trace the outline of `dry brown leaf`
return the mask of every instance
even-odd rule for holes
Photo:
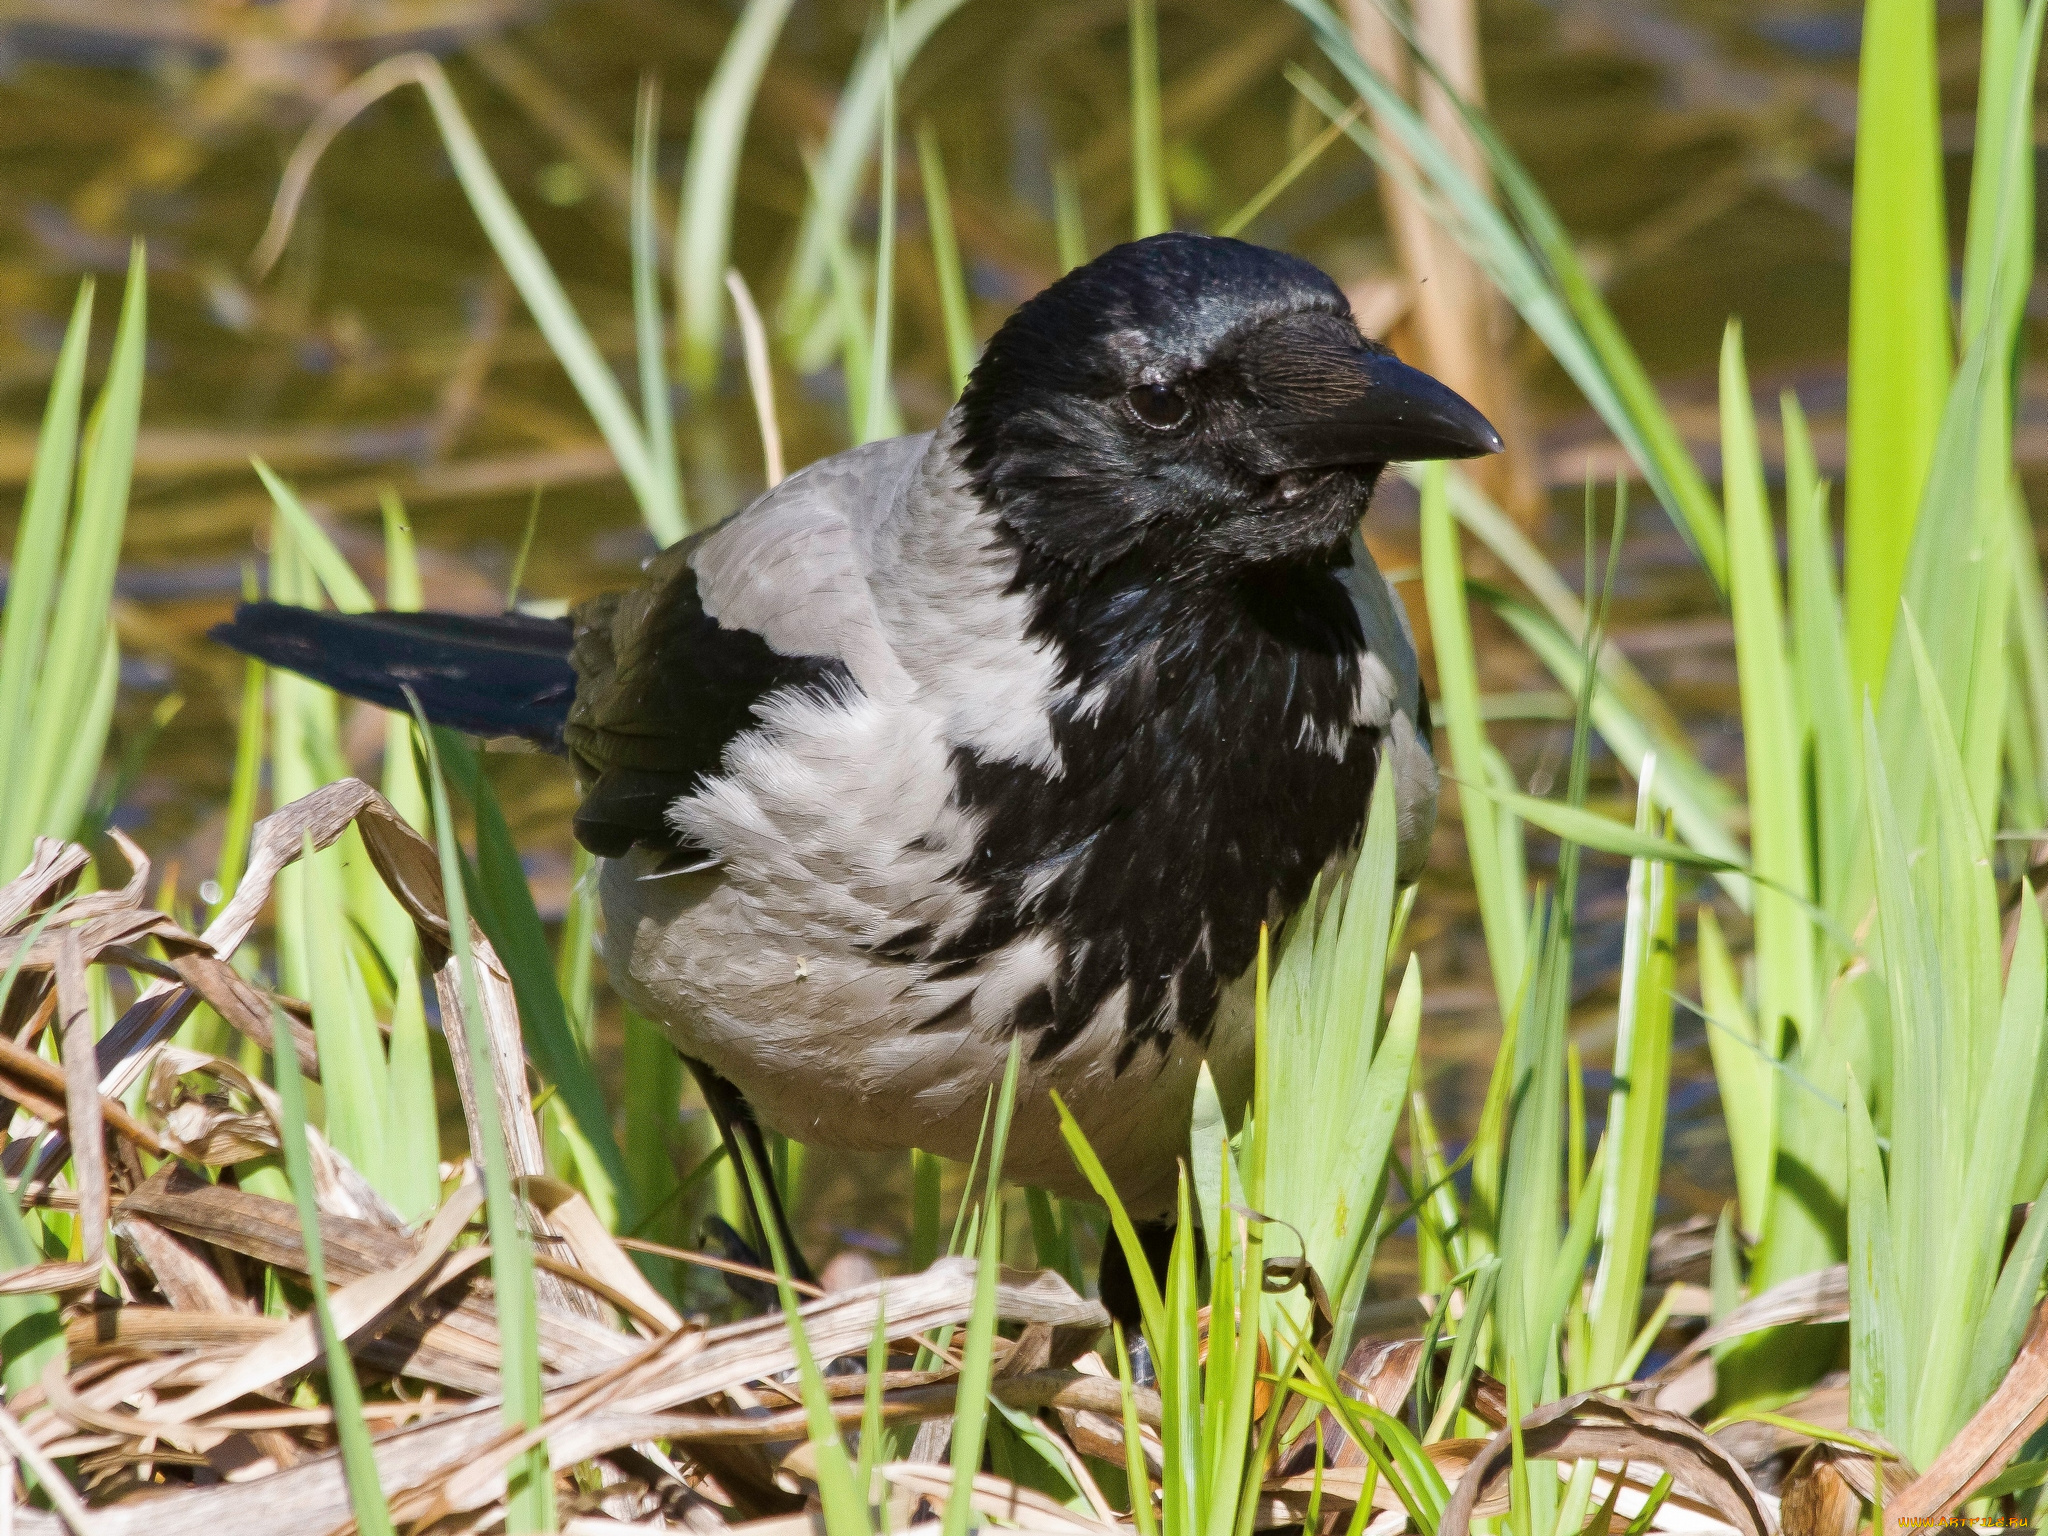
[[[1313,1469],[1265,1482],[1262,1491],[1266,1497],[1259,1524],[1261,1529],[1303,1521],[1315,1492],[1317,1481]],[[1321,1479],[1321,1510],[1326,1514],[1343,1515],[1355,1508],[1369,1471],[1362,1453],[1351,1465],[1325,1465]],[[1423,1447],[1426,1455],[1448,1484],[1454,1484],[1487,1442],[1479,1439],[1446,1439]],[[1403,1508],[1391,1484],[1384,1478],[1374,1479],[1373,1508],[1379,1512]]]
[[[338,1456],[330,1453],[253,1481],[190,1489],[95,1511],[100,1536],[266,1536],[278,1530],[329,1530],[348,1517],[349,1505]],[[602,1409],[618,1416],[619,1446],[638,1440],[640,1416],[662,1412],[794,1367],[794,1354],[785,1320],[777,1316],[749,1319],[701,1334],[679,1333],[641,1348],[632,1362],[638,1369],[617,1375]],[[921,1274],[897,1277],[809,1304],[801,1314],[810,1344],[820,1359],[865,1350],[881,1311],[891,1331],[911,1334],[964,1322],[974,1306],[974,1261],[947,1258]],[[448,1475],[500,1440],[503,1426],[495,1400],[485,1399],[438,1419],[380,1435],[375,1442],[381,1484],[390,1495]],[[1006,1272],[997,1289],[997,1315],[1009,1321],[1107,1327],[1107,1318],[1097,1303],[1080,1298],[1056,1275],[1019,1276]],[[562,1468],[601,1453],[604,1423],[593,1415],[581,1436],[549,1437],[550,1454]],[[55,1531],[53,1523],[24,1511],[18,1528],[29,1536]],[[548,1411],[572,1399],[576,1388],[550,1391]]]
[[[1659,1389],[1673,1382],[1714,1345],[1773,1327],[1797,1323],[1832,1323],[1847,1320],[1849,1294],[1846,1264],[1786,1280],[1739,1306],[1688,1343],[1655,1374],[1635,1387],[1655,1403]]]
[[[81,1365],[110,1350],[127,1359],[138,1352],[161,1353],[206,1352],[244,1348],[286,1327],[285,1319],[240,1312],[191,1311],[155,1306],[132,1305],[97,1309],[73,1318],[66,1327],[67,1347],[74,1365]]]
[[[2048,1419],[2048,1300],[2037,1306],[2029,1330],[2014,1362],[2000,1386],[1920,1477],[1884,1508],[1888,1529],[1903,1532],[1911,1521],[1924,1524],[1957,1510],[1971,1495],[2017,1457],[2023,1445]]]
[[[201,1163],[240,1161],[249,1156],[280,1151],[284,1110],[273,1088],[226,1059],[176,1046],[164,1046],[154,1056],[146,1099],[164,1121],[166,1135],[176,1141],[178,1154]],[[324,1212],[370,1221],[401,1234],[406,1229],[402,1218],[316,1126],[307,1125],[305,1131],[314,1180],[316,1205]],[[261,1114],[239,1114],[200,1103],[190,1114],[179,1114],[194,1104],[183,1080],[194,1075],[207,1075],[234,1088],[257,1106]]]
[[[405,1264],[353,1281],[330,1296],[330,1309],[337,1332],[346,1339],[368,1328],[404,1302],[417,1287],[455,1279],[449,1265],[475,1264],[478,1249],[451,1256],[446,1251],[484,1202],[480,1180],[470,1179],[459,1186],[420,1235],[414,1251]],[[156,1418],[169,1423],[187,1423],[246,1394],[306,1367],[318,1358],[323,1347],[316,1318],[309,1312],[259,1343],[206,1386],[158,1408]]]
[[[684,1324],[679,1313],[646,1279],[605,1227],[584,1196],[571,1185],[550,1176],[533,1176],[518,1181],[519,1192],[552,1223],[568,1244],[577,1264],[591,1277],[610,1287],[642,1314],[656,1321],[658,1333],[672,1332]]]
[[[1582,1393],[1545,1406],[1522,1420],[1521,1431],[1527,1458],[1562,1461],[1588,1459],[1651,1465],[1672,1475],[1674,1492],[1710,1510],[1745,1536],[1775,1536],[1776,1522],[1742,1466],[1687,1418],[1658,1409],[1633,1405],[1596,1393]],[[1509,1473],[1510,1433],[1504,1429],[1487,1442],[1458,1483],[1439,1525],[1439,1536],[1466,1536],[1481,1500],[1500,1493]]]
[[[81,846],[38,835],[34,842],[30,863],[0,890],[0,932],[12,933],[49,902],[67,894],[90,861],[90,854]]]
[[[62,1063],[64,1068],[68,1129],[73,1144],[72,1179],[78,1201],[83,1263],[97,1269],[104,1260],[109,1201],[105,1162],[105,1141],[98,1077],[94,1058],[95,1028],[87,990],[83,958],[76,929],[68,927],[59,931],[55,970]]]
[[[1808,1445],[1780,1488],[1780,1523],[1783,1536],[1853,1536],[1863,1522],[1865,1506],[1875,1504],[1879,1483],[1877,1464],[1868,1453],[1833,1443],[1819,1442]],[[1887,1505],[1907,1489],[1913,1476],[1901,1459],[1887,1458],[1883,1465],[1884,1500]]]
[[[62,1473],[24,1431],[22,1426],[5,1407],[0,1407],[0,1438],[12,1455],[19,1458],[32,1469],[57,1513],[55,1519],[44,1518],[45,1529],[68,1529],[76,1536],[101,1536],[103,1526],[84,1505]],[[14,1512],[11,1478],[5,1492],[10,1514],[17,1514],[17,1526],[27,1530],[31,1523],[18,1517],[28,1511]]]
[[[61,1119],[66,1112],[61,1101],[67,1087],[63,1067],[0,1035],[0,1078],[7,1079],[6,1094],[29,1107],[48,1123]],[[155,1131],[133,1118],[119,1101],[100,1096],[102,1119],[115,1130],[158,1156],[165,1151]],[[32,1097],[49,1106],[51,1113],[45,1116],[28,1103]],[[24,1087],[41,1092],[23,1092]]]
[[[307,1262],[293,1204],[206,1182],[175,1163],[127,1196],[117,1214],[143,1214],[182,1235],[302,1276]],[[495,1391],[499,1373],[499,1337],[489,1280],[479,1276],[439,1294],[395,1322],[365,1356],[378,1367],[469,1392]],[[544,1377],[551,1385],[598,1370],[633,1353],[634,1341],[597,1322],[546,1310],[537,1318]],[[330,1282],[341,1284],[403,1264],[412,1252],[412,1241],[402,1230],[323,1212],[321,1226]]]
[[[1048,1496],[991,1474],[976,1474],[969,1497],[973,1509],[986,1519],[1000,1521],[1004,1526],[1040,1536],[1127,1536],[1124,1527],[1082,1517]],[[891,1462],[878,1469],[879,1476],[889,1484],[930,1503],[936,1509],[943,1511],[953,1492],[953,1474],[950,1468],[915,1462]]]
[[[0,1274],[0,1295],[61,1294],[96,1287],[99,1281],[102,1267],[100,1262],[59,1262],[43,1263]]]

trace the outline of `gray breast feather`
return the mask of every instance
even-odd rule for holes
[[[1056,684],[1056,660],[1049,643],[1028,638],[1029,600],[1008,588],[1014,566],[958,463],[956,423],[950,418],[940,431],[868,445],[820,462],[792,477],[701,540],[690,556],[705,609],[726,627],[753,630],[780,654],[839,657],[865,692],[888,702],[912,699],[937,718],[946,741],[992,759],[1057,769],[1047,713]]]
[[[780,654],[836,657],[844,662],[861,688],[877,698],[901,698],[912,686],[882,625],[873,594],[875,574],[861,529],[900,505],[931,440],[929,434],[867,445],[819,462],[797,473],[703,537],[689,557],[705,610],[726,628],[752,630]]]

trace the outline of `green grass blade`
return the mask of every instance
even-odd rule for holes
[[[871,1528],[865,1490],[859,1487],[834,1416],[824,1378],[801,1321],[797,1298],[789,1277],[789,1259],[775,1224],[767,1223],[765,1232],[777,1278],[778,1295],[797,1360],[800,1390],[810,1442],[815,1455],[817,1483],[827,1536],[867,1536]],[[750,1147],[740,1146],[743,1173],[757,1208],[767,1208],[769,1171],[757,1165]]]
[[[1172,228],[1172,219],[1165,179],[1161,115],[1156,0],[1130,0],[1129,17],[1131,164],[1133,208],[1133,237],[1139,240]]]
[[[419,718],[420,739],[427,761],[433,821],[461,1002],[471,1026],[465,1031],[473,1081],[488,1100],[477,1117],[483,1146],[471,1149],[484,1170],[492,1275],[501,1343],[500,1383],[503,1424],[515,1432],[537,1428],[544,1412],[532,1249],[510,1180],[508,1157],[499,1116],[473,951],[462,858],[455,838],[453,817],[433,730]],[[528,1450],[508,1468],[507,1530],[515,1536],[555,1529],[556,1508],[547,1449],[542,1443]]]
[[[1865,11],[1859,80],[1857,138],[1851,232],[1846,574],[1848,649],[1856,682],[1875,690],[1883,680],[1910,546],[1950,379],[1948,264],[1932,0],[1871,0]]]
[[[973,334],[971,313],[942,155],[934,126],[928,120],[919,124],[917,148],[951,381],[956,398],[964,388],[980,351]]]
[[[82,282],[59,355],[41,422],[34,461],[16,530],[0,627],[0,782],[19,787],[35,744],[30,712],[47,638],[48,619],[59,590],[59,567],[70,504],[94,292],[92,280]],[[10,875],[26,862],[32,845],[34,806],[27,796],[11,792],[0,801],[0,875]]]
[[[45,720],[39,709],[36,730],[45,742],[61,750],[41,816],[46,835],[73,837],[88,835],[82,823],[94,786],[96,773],[103,758],[119,690],[119,648],[111,626],[101,634],[98,658],[86,678],[87,691],[82,707],[74,699],[61,720]]]
[[[252,658],[244,663],[233,772],[223,829],[221,853],[215,880],[219,895],[210,908],[215,915],[232,897],[244,871],[255,820],[264,754],[265,718],[265,666]],[[252,570],[245,570],[245,600],[253,600],[255,594]]]
[[[1979,1324],[1961,1400],[1972,1409],[1989,1398],[2008,1373],[2027,1332],[2048,1259],[2048,1188],[2035,1190],[2032,1207],[2000,1275],[1998,1284]]]
[[[1071,163],[1062,159],[1055,162],[1052,174],[1055,239],[1059,269],[1063,273],[1085,264],[1090,257],[1083,205],[1075,171]]]
[[[112,590],[124,530],[144,380],[147,313],[147,265],[139,242],[133,249],[109,370],[84,432],[77,476],[77,500],[60,582],[36,680],[30,752],[9,794],[21,796],[29,809],[11,824],[24,860],[33,834],[70,836],[91,789],[91,774],[104,750],[106,716],[80,718],[80,703],[101,693],[113,646],[109,623]],[[78,764],[89,758],[82,783]]]
[[[1424,590],[1435,653],[1441,712],[1450,745],[1452,773],[1462,782],[1483,779],[1486,736],[1479,709],[1479,688],[1462,559],[1450,508],[1444,464],[1429,464],[1422,479],[1421,528]],[[1503,866],[1496,823],[1500,814],[1491,798],[1461,794],[1459,802],[1497,1000],[1505,1010],[1522,976],[1527,948],[1525,892]]]
[[[660,1027],[626,1009],[621,1020],[623,1069],[622,1143],[633,1204],[643,1215],[634,1230],[641,1236],[675,1246],[688,1247],[695,1213],[685,1201],[687,1193],[677,1172],[684,1070],[680,1057]],[[682,1275],[672,1260],[637,1253],[634,1258],[652,1282],[673,1300],[679,1299]]]
[[[577,1152],[576,1177],[595,1208],[631,1227],[635,1221],[626,1167],[611,1128],[609,1110],[593,1070],[570,1026],[543,928],[513,838],[479,758],[462,738],[444,730],[437,732],[438,762],[474,814],[477,840],[476,883],[472,892],[478,918],[504,963],[518,999],[525,1042],[544,1078],[556,1088],[556,1100],[566,1109],[571,1141]]]
[[[1850,1132],[1852,1407],[1857,1401],[1855,1348],[1858,1326],[1854,1308],[1860,1267],[1882,1273],[1883,1290],[1871,1315],[1885,1319],[1881,1358],[1865,1346],[1866,1373],[1873,1384],[1860,1397],[1882,1416],[1864,1425],[1884,1433],[1918,1463],[1923,1459],[1911,1435],[1910,1392],[1904,1371],[1910,1337],[1925,1340],[1934,1265],[1942,1262],[1940,1245],[1927,1255],[1910,1246],[1927,1220],[1941,1210],[1944,1195],[1940,1153],[1945,1107],[1940,1043],[1948,1034],[1950,1010],[1942,986],[1938,930],[1924,918],[1914,889],[1913,864],[1885,766],[1876,748],[1874,723],[1865,709],[1868,821],[1878,900],[1878,938],[1891,1009],[1892,1154],[1882,1207],[1872,1197],[1871,1155],[1860,1149],[1859,1105],[1852,1103]],[[1881,1247],[1867,1220],[1884,1213],[1889,1226]]]
[[[314,1030],[321,1064],[325,1130],[328,1140],[388,1199],[400,1192],[388,1163],[394,1148],[388,1117],[391,1106],[391,1086],[375,1020],[362,978],[349,950],[345,924],[335,920],[345,907],[338,858],[319,858],[309,847],[300,862],[307,875],[295,887],[296,909],[289,920],[301,957],[300,964],[312,985],[305,995],[312,1001]]]
[[[250,462],[286,526],[336,608],[343,613],[364,613],[376,609],[375,597],[291,489],[259,458]]]
[[[1446,482],[1451,508],[1457,519],[1503,562],[1575,649],[1583,650],[1588,621],[1582,602],[1539,546],[1460,469],[1447,465]],[[1618,648],[1606,647],[1600,657],[1601,672],[1616,695],[1655,741],[1659,759],[1668,772],[1673,764],[1691,759],[1691,748],[1683,724],[1670,707]],[[1732,808],[1738,798],[1718,778],[1702,769],[1699,774],[1714,803],[1723,811]],[[1561,677],[1569,693],[1578,694],[1578,682]],[[1412,466],[1406,472],[1415,480],[1428,466]]]
[[[1317,161],[1345,133],[1363,108],[1363,102],[1355,104],[1344,116],[1334,120],[1305,145],[1248,201],[1215,228],[1216,235],[1235,238]]]
[[[730,263],[731,229],[743,143],[761,79],[792,6],[792,0],[747,0],[698,104],[684,175],[675,236],[677,297],[682,329],[682,375],[695,391],[706,391],[715,383],[721,360],[725,307],[724,275]]]
[[[307,1259],[307,1277],[325,1357],[330,1399],[352,1512],[357,1530],[368,1536],[383,1536],[396,1530],[380,1484],[360,1387],[346,1341],[337,1330],[328,1293],[323,1245],[306,1126],[305,1092],[296,1053],[285,1049],[274,1054],[274,1080],[282,1109],[281,1142]],[[288,1037],[288,1022],[273,1004],[273,1020],[279,1039]]]
[[[1763,1053],[1729,949],[1711,907],[1701,906],[1698,916],[1698,950],[1703,1009],[1709,1023],[1708,1042],[1729,1140],[1742,1227],[1752,1238],[1764,1229],[1772,1195],[1773,1172],[1777,1159],[1777,1077]]]
[[[1636,1330],[1661,1170],[1670,1071],[1676,931],[1676,882],[1662,862],[1639,861],[1632,864],[1628,891],[1613,1076],[1606,1136],[1614,1151],[1605,1164],[1599,1221],[1600,1258],[1590,1299],[1591,1329],[1587,1384],[1603,1384],[1618,1378]],[[1638,828],[1647,831],[1654,825],[1647,779],[1639,792]]]
[[[889,49],[878,31],[870,35],[847,80],[825,144],[812,171],[813,198],[805,210],[787,280],[777,307],[776,328],[786,341],[794,341],[812,328],[830,287],[837,287],[830,274],[832,243],[844,241],[879,134],[889,71]],[[896,17],[894,53],[896,75],[907,72],[932,34],[960,7],[964,0],[912,0]],[[825,365],[822,356],[798,355],[798,367],[810,372]]]
[[[1896,1441],[1897,1404],[1904,1394],[1905,1327],[1893,1264],[1890,1215],[1882,1161],[1860,1090],[1853,1087],[1849,1099],[1850,1338],[1851,1342],[1849,1422],[1853,1428],[1875,1429]]]
[[[1982,1202],[1977,1219],[2005,1220],[2008,1206],[2030,1200],[2036,1203],[1988,1298],[1969,1345],[1966,1374],[1956,1396],[1954,1413],[1966,1415],[1975,1411],[2003,1379],[2020,1344],[2048,1254],[2048,1219],[2043,1219],[2044,1192],[2038,1187],[2015,1189],[2023,1148],[2014,1137],[1986,1135],[1973,1138],[1967,1186],[1975,1203]],[[2033,888],[2022,879],[2017,912],[2018,931],[2000,1019],[1999,1038],[1981,1099],[1982,1125],[2023,1125],[2029,1116],[2044,1049],[2042,1022],[2048,1002],[2048,939]],[[1995,1267],[2006,1236],[2002,1230],[1992,1234],[1987,1256]]]
[[[965,1536],[972,1514],[970,1490],[981,1465],[988,1411],[988,1392],[992,1374],[992,1349],[996,1326],[995,1297],[1002,1256],[1003,1231],[1001,1181],[1021,1059],[1021,1037],[1013,1036],[995,1109],[984,1198],[974,1302],[962,1348],[951,1447],[953,1483],[942,1526],[942,1536]]]
[[[1748,866],[1739,860],[1714,857],[1691,848],[1638,833],[1629,825],[1570,804],[1460,781],[1461,790],[1488,797],[1526,821],[1572,845],[1627,859],[1660,858],[1674,864],[1711,873],[1750,873]]]
[[[1210,1268],[1211,1282],[1222,1226],[1226,1183],[1231,1181],[1226,1165],[1230,1156],[1227,1118],[1209,1066],[1205,1060],[1198,1069],[1190,1136],[1190,1163],[1196,1198],[1196,1209],[1206,1241],[1205,1258]]]
[[[419,969],[417,929],[387,895],[373,907],[374,939],[394,977],[389,1054],[392,1199],[400,1214],[414,1221],[434,1208],[440,1196],[440,1141],[431,1044]],[[409,719],[393,712],[387,718],[382,792],[409,824],[424,831],[428,825],[426,792],[420,778]],[[386,552],[386,606],[396,611],[415,611],[421,606],[421,583],[410,524],[394,493],[385,493],[382,506]]]
[[[1106,1172],[1076,1120],[1056,1092],[1051,1096],[1060,1119],[1061,1133],[1082,1175],[1108,1210],[1114,1235],[1123,1246],[1147,1335],[1156,1340],[1166,1338],[1166,1317],[1164,1303],[1148,1260],[1131,1221]]]
[[[660,290],[660,248],[656,222],[656,161],[660,116],[660,91],[654,76],[642,78],[636,110],[631,179],[629,234],[636,353],[651,484],[661,524],[681,527],[687,523],[674,431]],[[511,584],[508,606],[515,604],[518,576],[524,565],[523,551]],[[538,514],[538,490],[533,507]],[[530,547],[531,521],[526,538]]]
[[[872,341],[868,354],[867,412],[859,440],[872,443],[902,430],[893,417],[894,398],[890,386],[892,356],[897,210],[897,85],[900,73],[896,51],[896,0],[884,0],[883,47],[887,66],[883,73],[884,93],[881,117],[879,211],[874,263],[875,279]]]
[[[1131,1363],[1121,1324],[1112,1322],[1112,1329],[1123,1408],[1123,1423],[1127,1473],[1130,1483],[1133,1517],[1138,1536],[1156,1536],[1157,1525],[1150,1485],[1149,1466],[1145,1456],[1133,1391]]]
[[[1589,704],[1592,725],[1606,745],[1638,780],[1653,756],[1657,764],[1653,788],[1659,806],[1672,814],[1678,835],[1694,850],[1735,867],[1746,863],[1745,852],[1725,824],[1734,807],[1726,788],[1684,743],[1673,749],[1668,738],[1633,708],[1604,666],[1593,680]],[[1498,614],[1574,698],[1586,691],[1589,680],[1582,644],[1540,612],[1483,582],[1472,581],[1467,590]],[[1749,882],[1724,872],[1720,883],[1745,911],[1754,895]]]
[[[0,1383],[10,1395],[37,1384],[48,1362],[65,1357],[66,1333],[58,1297],[48,1294],[0,1295]],[[25,1215],[19,1202],[19,1190],[4,1174],[0,1174],[0,1264],[8,1272],[26,1269],[47,1259],[40,1240],[46,1230],[42,1214]],[[0,980],[0,1008],[11,995],[26,949],[67,903],[62,898],[31,924]]]
[[[1725,333],[1721,361],[1721,409],[1730,595],[1733,608],[1751,821],[1752,868],[1765,882],[1754,898],[1760,1043],[1773,1058],[1783,1055],[1788,1027],[1803,1035],[1813,1027],[1816,1008],[1813,932],[1799,899],[1809,897],[1808,848],[1800,748],[1777,573],[1777,542],[1766,497],[1739,324],[1731,321]]]
[[[1082,1288],[1079,1259],[1073,1249],[1071,1235],[1062,1224],[1060,1209],[1054,1198],[1043,1189],[1032,1187],[1025,1190],[1027,1210],[1031,1225],[1035,1258],[1038,1267],[1058,1272],[1079,1292]]]
[[[1801,477],[1803,491],[1788,477],[1787,537],[1789,558],[1788,583],[1797,684],[1801,698],[1814,784],[1811,828],[1816,865],[1813,894],[1825,908],[1843,917],[1857,851],[1863,786],[1852,681],[1835,584],[1826,483]],[[1787,442],[1804,439],[1804,419],[1790,393],[1786,394]]]

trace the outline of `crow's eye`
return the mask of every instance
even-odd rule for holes
[[[1187,402],[1179,391],[1167,385],[1148,384],[1137,386],[1127,392],[1126,401],[1130,410],[1140,423],[1155,430],[1166,431],[1177,429],[1186,423],[1190,414]]]

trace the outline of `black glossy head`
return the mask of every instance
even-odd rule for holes
[[[1134,553],[1168,571],[1202,577],[1316,554],[1342,544],[1387,463],[1498,452],[1500,438],[1468,402],[1359,334],[1343,294],[1325,274],[1299,258],[1235,240],[1173,232],[1117,247],[1059,280],[1016,311],[991,341],[962,397],[963,445],[972,475],[1013,532],[1048,557],[1091,572]]]

